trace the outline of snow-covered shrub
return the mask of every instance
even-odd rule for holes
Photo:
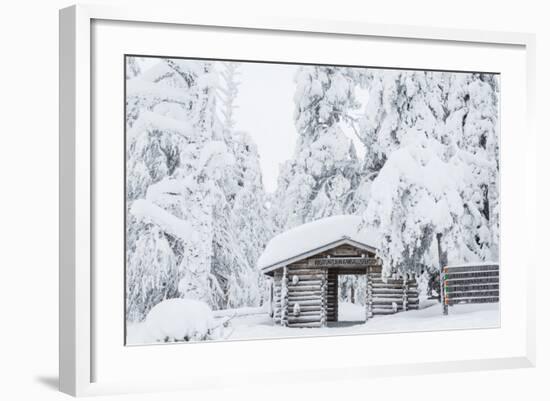
[[[215,340],[221,336],[221,324],[217,324],[211,309],[206,303],[200,301],[188,299],[175,298],[167,300],[161,302],[152,308],[148,314],[145,321],[146,328],[151,341],[164,342],[193,341]]]

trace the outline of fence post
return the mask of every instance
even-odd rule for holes
[[[372,277],[369,270],[367,270],[367,275],[366,273],[367,280],[366,287],[367,293],[366,306],[367,310],[366,317],[367,320],[373,317],[373,308],[372,304],[373,300],[373,290]]]
[[[437,240],[438,252],[439,261],[440,287],[440,297],[442,308],[443,315],[448,315],[448,306],[446,301],[444,281],[445,280],[444,267],[445,263],[441,248],[441,241],[442,233],[437,233],[436,236]]]
[[[403,307],[403,311],[407,311],[408,309],[408,273],[405,273],[403,279],[403,297],[402,301]]]

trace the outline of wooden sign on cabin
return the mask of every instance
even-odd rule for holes
[[[272,307],[274,320],[283,326],[296,327],[324,327],[338,321],[338,276],[343,275],[365,275],[367,280],[365,314],[367,319],[380,314],[390,314],[420,307],[416,281],[408,278],[382,280],[382,263],[376,256],[378,235],[360,230],[361,219],[357,216],[335,216],[305,224],[278,235],[269,242],[259,260],[258,265],[262,272],[273,279],[273,292]]]

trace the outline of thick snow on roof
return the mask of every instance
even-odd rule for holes
[[[331,244],[343,239],[347,239],[373,248],[377,248],[379,243],[378,235],[373,230],[365,229],[359,230],[362,220],[361,216],[343,215],[339,215],[321,219],[299,226],[278,235],[269,241],[263,253],[258,260],[258,267],[262,270]]]

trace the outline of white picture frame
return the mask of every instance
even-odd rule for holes
[[[408,40],[434,42],[440,45],[460,44],[473,47],[481,45],[511,47],[520,51],[518,57],[525,61],[525,75],[520,88],[525,94],[525,114],[521,116],[525,146],[520,152],[524,165],[514,179],[522,181],[525,194],[520,202],[521,225],[534,231],[535,219],[534,195],[536,185],[535,178],[534,85],[534,59],[535,35],[520,33],[494,32],[391,25],[377,25],[360,22],[300,20],[289,18],[260,18],[255,16],[229,17],[217,17],[209,15],[188,15],[182,10],[168,10],[152,7],[113,8],[106,6],[79,5],[60,10],[60,302],[60,358],[59,362],[60,390],[74,396],[140,391],[153,391],[171,389],[199,389],[228,384],[221,372],[188,378],[184,381],[172,378],[139,382],[123,379],[98,380],[95,358],[96,346],[95,326],[97,322],[93,304],[94,289],[99,284],[94,273],[94,251],[93,234],[96,229],[94,196],[95,184],[94,176],[97,161],[92,133],[94,118],[91,83],[95,61],[93,55],[92,27],[95,21],[136,22],[151,24],[203,27],[210,29],[233,29],[237,30],[299,33],[328,37],[332,35],[359,38],[374,37],[396,42]],[[522,334],[515,337],[520,350],[512,355],[498,352],[464,360],[415,361],[413,357],[406,363],[346,364],[323,366],[316,368],[298,367],[300,379],[313,380],[350,376],[358,379],[370,376],[405,374],[412,369],[417,373],[448,372],[535,366],[535,283],[529,280],[519,280],[526,307],[517,316],[521,317]],[[525,274],[534,275],[535,265],[534,252],[527,252],[523,259]],[[282,380],[292,380],[292,371],[282,370],[263,380],[269,385],[275,375]],[[268,343],[256,342],[252,345],[257,352]],[[163,356],[157,346],[155,359],[162,360]],[[189,348],[189,354],[197,355],[197,349]],[[229,345],[215,344],[218,350]],[[330,339],[325,339],[326,344],[330,347]]]

